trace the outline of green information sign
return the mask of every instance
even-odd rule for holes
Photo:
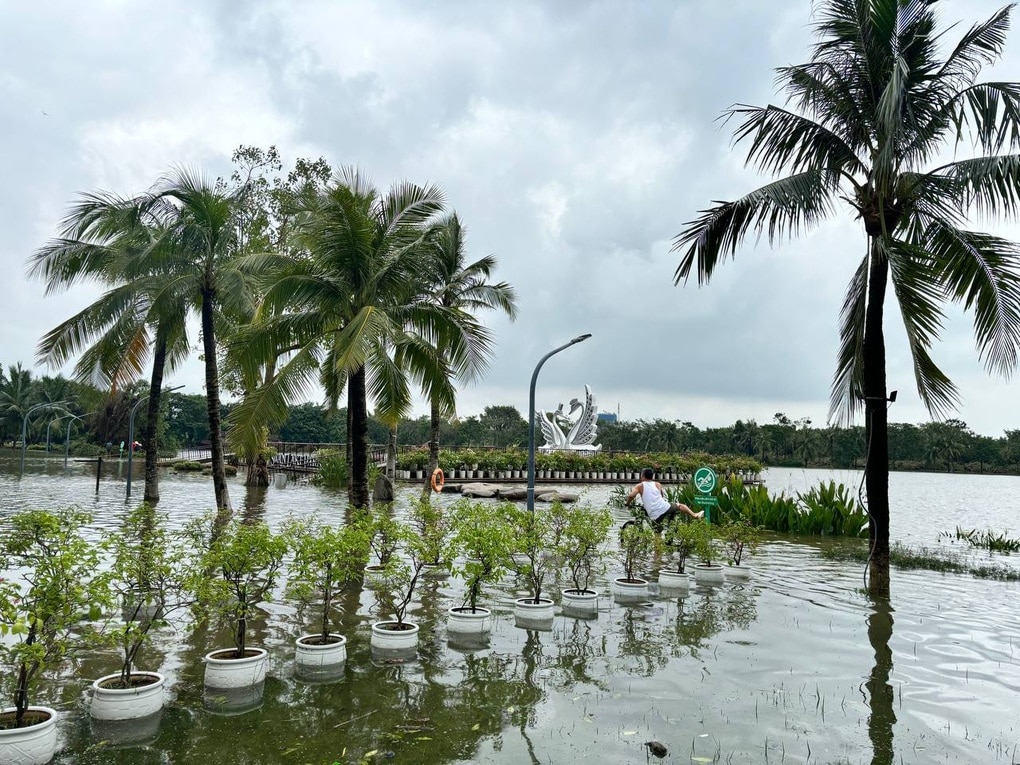
[[[696,491],[703,494],[712,494],[716,487],[718,481],[717,476],[713,469],[704,465],[696,470],[693,477],[693,481]]]

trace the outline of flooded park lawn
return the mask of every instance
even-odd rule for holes
[[[459,579],[426,580],[416,594],[409,617],[423,627],[416,661],[374,661],[368,646],[374,591],[361,587],[346,594],[341,623],[350,643],[342,678],[330,683],[308,683],[294,678],[293,644],[309,622],[285,597],[266,604],[248,643],[269,649],[272,664],[261,697],[251,699],[252,710],[233,714],[204,693],[202,656],[229,641],[228,633],[161,631],[137,665],[169,676],[169,702],[158,726],[149,730],[97,729],[87,714],[86,690],[92,679],[118,668],[114,651],[78,656],[78,666],[44,685],[37,697],[62,711],[59,763],[530,763],[836,763],[1020,763],[1020,624],[1016,609],[1018,584],[936,572],[894,570],[889,599],[868,597],[861,565],[827,560],[818,550],[827,543],[772,539],[754,556],[752,580],[682,593],[659,591],[634,604],[617,604],[609,593],[620,566],[612,563],[598,584],[601,606],[596,618],[576,619],[557,612],[550,631],[515,626],[512,600],[524,593],[511,576],[486,592],[485,603],[495,614],[488,644],[472,647],[450,642],[445,627],[446,609],[461,602]],[[1002,529],[1020,526],[1020,479],[893,474],[893,539],[934,546],[939,531],[957,526]],[[19,481],[16,462],[0,463],[0,518],[22,509],[78,505],[95,513],[94,534],[117,526],[125,513],[123,465],[108,465],[96,498],[93,467],[35,460]],[[343,516],[342,496],[302,483],[283,481],[254,494],[234,480],[230,487],[234,510],[277,526],[291,514],[338,522]],[[212,506],[212,484],[203,477],[167,475],[161,482],[161,509],[178,526]],[[770,488],[797,488],[833,476],[823,471],[770,471]],[[582,500],[605,505],[609,489],[599,486]],[[659,741],[668,752],[660,759],[644,744]],[[405,489],[397,499],[398,515],[414,491]]]

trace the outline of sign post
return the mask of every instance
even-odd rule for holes
[[[695,471],[693,478],[694,488],[698,493],[694,498],[694,502],[704,510],[706,523],[711,523],[711,508],[718,506],[719,501],[713,494],[718,482],[717,475],[711,467],[703,466]]]

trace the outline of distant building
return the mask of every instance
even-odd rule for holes
[[[618,415],[613,412],[598,412],[597,417],[598,421],[603,422],[612,423],[616,423],[618,420]]]

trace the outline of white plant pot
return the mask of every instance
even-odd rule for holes
[[[268,663],[268,652],[260,648],[246,648],[247,657],[239,658],[228,658],[234,653],[234,649],[222,649],[210,652],[205,657],[205,672],[204,683],[206,687],[218,689],[239,689],[254,686],[264,681]]]
[[[561,603],[564,613],[573,614],[588,614],[597,613],[598,609],[598,592],[590,589],[583,590],[573,589],[564,589],[561,593]]]
[[[296,640],[295,662],[299,670],[306,668],[314,670],[333,667],[343,664],[347,657],[347,638],[341,635],[330,632],[330,638],[336,642],[320,643],[321,634],[305,635]]]
[[[553,600],[546,598],[539,598],[538,603],[534,602],[534,598],[519,598],[515,600],[515,606],[514,610],[515,616],[523,620],[532,621],[550,621],[554,618],[555,612],[555,605]]]
[[[615,599],[622,601],[644,599],[648,598],[648,581],[638,578],[631,580],[621,577],[615,579],[613,585]]]
[[[725,578],[741,581],[749,579],[751,577],[752,569],[749,564],[732,564],[726,567],[725,574]]]
[[[419,626],[410,622],[403,622],[404,629],[394,629],[398,622],[391,620],[376,622],[371,625],[371,639],[370,644],[373,649],[401,651],[406,651],[417,647],[419,632]]]
[[[57,741],[56,712],[51,708],[39,706],[30,706],[27,712],[48,715],[48,719],[35,725],[14,729],[0,729],[0,763],[7,765],[44,765],[52,760],[56,749]],[[4,708],[0,714],[14,714],[15,708]]]
[[[491,631],[492,623],[491,611],[477,606],[473,611],[470,607],[453,607],[448,609],[447,616],[447,629],[449,633],[468,634],[484,634]]]
[[[686,591],[689,587],[689,577],[687,573],[677,573],[676,571],[664,570],[659,570],[658,583],[661,590],[679,590]]]
[[[92,699],[89,711],[92,718],[99,720],[128,720],[147,717],[163,710],[165,678],[162,674],[151,672],[133,672],[132,678],[149,680],[148,684],[140,685],[125,689],[102,686],[112,681],[119,681],[120,673],[111,674],[95,680],[92,684]]]
[[[364,582],[366,586],[373,587],[378,586],[383,582],[385,574],[385,567],[380,565],[375,564],[366,566],[364,572]]]
[[[724,583],[724,570],[722,566],[714,564],[710,566],[703,564],[699,564],[695,566],[695,582],[700,585],[719,585]]]
[[[435,564],[422,564],[421,576],[425,578],[434,579],[446,579],[450,577],[450,572],[448,568],[444,566]]]

